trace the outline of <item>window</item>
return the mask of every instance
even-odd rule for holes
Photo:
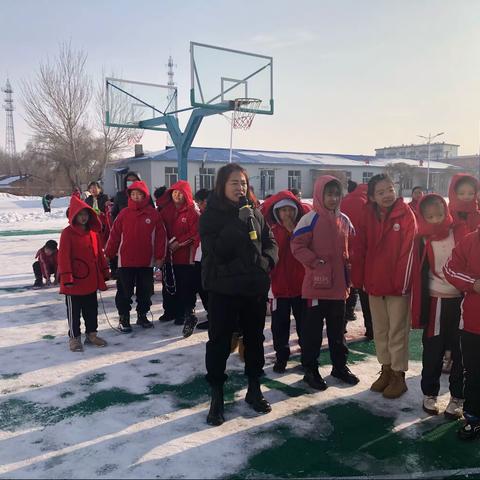
[[[209,190],[213,190],[215,181],[215,168],[204,168],[200,167],[199,170],[199,188],[202,189],[204,188]]]
[[[262,170],[260,174],[261,186],[261,192],[263,197],[274,192],[275,188],[275,170]]]
[[[364,171],[362,175],[362,183],[368,183],[370,179],[373,175],[373,172],[370,172]]]
[[[288,171],[288,189],[297,188],[295,189],[301,190],[301,171],[297,170],[292,170]]]
[[[165,167],[165,184],[168,188],[169,187],[178,181],[178,168],[176,167]]]

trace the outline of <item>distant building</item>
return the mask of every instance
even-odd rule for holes
[[[389,166],[397,164],[405,164],[413,167],[411,176],[401,184],[407,190],[415,185],[424,185],[426,176],[426,164],[410,159],[382,159],[375,156],[320,153],[270,151],[234,149],[232,161],[242,164],[248,171],[251,184],[259,198],[285,189],[296,188],[300,189],[304,197],[312,197],[314,181],[320,174],[335,174],[346,184],[347,180],[351,179],[359,183],[367,183],[372,176],[383,171]],[[104,189],[106,193],[112,195],[122,187],[124,175],[129,169],[139,172],[148,185],[150,189],[163,185],[170,186],[178,180],[177,155],[175,148],[168,148],[161,151],[144,154],[141,149],[137,149],[137,156],[115,160],[108,164],[104,176]],[[217,170],[229,161],[229,149],[193,147],[189,151],[188,180],[194,191],[203,188],[213,189]],[[452,174],[459,169],[447,163],[431,161],[431,184],[438,193],[445,194]]]
[[[477,155],[464,155],[453,157],[449,159],[449,163],[456,166],[468,171],[476,176],[480,176],[480,155],[476,154]]]
[[[376,158],[386,158],[390,159],[395,158],[405,158],[423,160],[428,160],[428,144],[412,144],[410,145],[404,145],[379,148],[375,149],[376,154]],[[448,160],[452,157],[457,157],[459,145],[443,143],[430,143],[430,160],[434,160],[439,161]]]

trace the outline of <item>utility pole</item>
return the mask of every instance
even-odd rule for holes
[[[174,68],[177,65],[173,63],[173,58],[170,54],[167,65],[168,68],[167,73],[168,77],[168,81],[167,86],[173,87],[169,91],[168,98],[167,96],[168,102],[168,106],[167,111],[175,112],[178,110],[178,101],[176,92],[175,88],[174,75]],[[170,147],[174,146],[173,142],[169,134],[167,136],[167,141],[166,145]],[[178,119],[176,112],[174,116]]]
[[[1,90],[5,93],[4,104],[4,109],[6,113],[6,129],[5,150],[10,160],[11,173],[13,173],[14,166],[13,163],[16,152],[15,136],[13,118],[14,105],[13,104],[13,91],[10,83],[8,78],[5,87]]]
[[[431,193],[429,192],[430,184],[430,151],[431,141],[436,138],[442,135],[444,135],[444,131],[433,135],[429,132],[428,136],[418,135],[417,136],[426,140],[427,142],[427,183],[426,187],[427,193]]]

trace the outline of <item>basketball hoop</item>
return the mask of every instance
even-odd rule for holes
[[[141,140],[143,136],[144,132],[144,130],[138,130],[140,131],[136,132],[130,136],[128,140],[128,144],[131,145],[138,144]]]
[[[262,102],[260,99],[252,98],[238,98],[234,100],[234,106],[232,118],[232,128],[237,129],[242,129],[246,130],[250,128],[256,113],[259,107]]]

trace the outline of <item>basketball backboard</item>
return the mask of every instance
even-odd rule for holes
[[[224,110],[237,98],[255,98],[261,100],[259,107],[255,109],[255,113],[262,114],[273,114],[274,107],[273,96],[273,61],[272,57],[236,50],[193,42],[190,42],[191,71],[191,106],[196,107],[201,107]]]
[[[139,128],[139,122],[164,116],[166,114],[175,110],[177,105],[177,91],[176,87],[172,86],[140,82],[121,79],[110,78],[106,78],[106,124],[110,126],[133,128]],[[151,126],[146,128],[154,130],[164,130],[163,126]]]

